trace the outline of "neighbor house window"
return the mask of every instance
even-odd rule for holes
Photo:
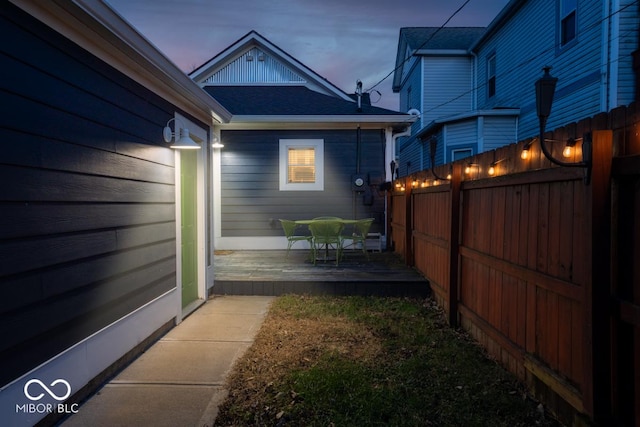
[[[280,191],[322,191],[324,187],[324,141],[320,139],[307,140],[299,139],[280,139],[280,154],[279,158],[280,166],[279,170],[280,178]]]
[[[492,54],[487,60],[487,79],[488,97],[493,97],[496,93],[496,56]]]
[[[575,39],[577,31],[577,0],[560,0],[560,40],[562,46]]]
[[[473,150],[470,148],[466,148],[464,149],[455,149],[451,151],[451,161],[455,161],[469,157],[473,156]]]

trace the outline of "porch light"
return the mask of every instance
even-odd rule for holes
[[[539,120],[540,130],[540,143],[542,152],[549,161],[560,166],[569,167],[581,167],[585,168],[585,183],[589,185],[591,175],[592,163],[591,158],[592,154],[590,134],[585,134],[582,145],[582,150],[583,160],[580,162],[566,162],[555,159],[547,149],[544,134],[547,120],[550,114],[556,85],[558,79],[548,74],[551,67],[546,67],[542,68],[545,74],[535,82],[536,92],[536,107]],[[565,155],[569,142],[568,140],[562,155]],[[574,140],[567,154],[571,155],[570,149],[576,144]]]
[[[177,123],[180,121],[175,118],[171,118],[167,123],[163,131],[163,135],[165,142],[169,143],[175,141],[169,148],[176,149],[201,149],[200,145],[195,142],[190,136],[188,129],[184,127],[178,127]],[[176,130],[176,132],[172,132],[171,128],[169,127],[170,121],[174,121],[174,127]],[[183,126],[182,122],[180,122]]]
[[[224,147],[224,144],[222,144],[217,136],[214,136],[213,139],[212,148],[216,149],[220,149]]]

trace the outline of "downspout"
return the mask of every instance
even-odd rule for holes
[[[389,157],[387,159],[391,159],[390,163],[398,164],[396,152],[397,142],[398,138],[411,136],[413,123],[405,127],[403,131],[396,133],[392,133],[391,138],[391,148]],[[385,216],[385,224],[389,225],[389,214],[388,197],[385,196],[384,200],[385,200],[384,212]],[[393,182],[394,177],[391,171],[391,165],[388,165],[390,169],[385,169],[386,182]],[[410,109],[407,113],[418,117],[422,114],[416,109]],[[383,244],[383,247],[386,247],[387,243],[388,228],[385,225],[385,232]]]
[[[391,161],[396,162],[396,166],[398,166],[397,161],[397,150],[396,150],[398,138],[403,137],[407,137],[411,136],[413,123],[404,128],[406,129],[398,133],[392,134],[392,143],[391,156],[390,154]],[[411,115],[420,117],[421,115],[420,111],[414,108],[412,108],[406,113]],[[389,170],[386,176],[387,177],[386,181],[388,182],[393,181],[394,178]]]

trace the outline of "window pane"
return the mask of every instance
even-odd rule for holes
[[[288,167],[287,178],[289,183],[315,183],[315,148],[288,148]]]
[[[561,43],[564,44],[574,39],[576,35],[576,16],[574,11],[567,16],[562,20],[561,27]]]
[[[472,149],[461,149],[457,150],[452,150],[452,161],[460,160],[473,155]]]
[[[487,78],[488,96],[491,97],[496,94],[496,59],[495,55],[488,58],[487,63]]]

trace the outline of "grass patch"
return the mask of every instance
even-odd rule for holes
[[[441,312],[431,301],[399,298],[285,296],[276,299],[253,345],[235,367],[229,378],[229,396],[220,409],[215,425],[368,426],[511,426],[557,425],[537,410],[537,404],[527,398],[524,390],[515,378],[491,360],[466,334],[448,327]]]

